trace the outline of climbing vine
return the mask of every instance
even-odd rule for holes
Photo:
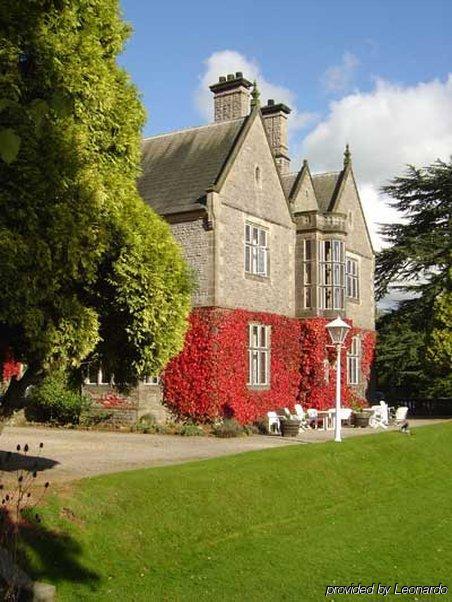
[[[326,329],[327,319],[321,318],[300,320],[273,314],[209,308],[197,308],[192,313],[183,351],[168,364],[162,379],[165,402],[176,415],[200,421],[209,421],[226,416],[232,416],[244,424],[260,418],[268,411],[283,407],[293,408],[295,403],[300,402],[306,407],[325,409],[334,406],[335,392],[335,349],[329,346],[329,337]],[[248,325],[251,321],[271,326],[270,387],[251,388],[247,385],[248,375]],[[346,346],[348,350],[353,334],[362,334],[362,379],[369,378],[375,343],[373,333],[352,328]],[[342,398],[345,405],[357,400],[356,391],[346,384],[346,350],[342,354]]]

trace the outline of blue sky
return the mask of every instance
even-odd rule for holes
[[[345,52],[353,54],[359,61],[352,84],[363,91],[371,89],[375,76],[406,85],[446,76],[452,65],[452,2],[448,0],[404,0],[270,1],[230,0],[226,2],[181,1],[151,2],[140,0],[121,0],[125,17],[132,25],[134,33],[121,60],[141,90],[149,115],[149,121],[145,131],[147,135],[195,124],[202,120],[193,102],[193,94],[203,69],[203,63],[212,53],[228,49],[237,51],[250,59],[257,61],[268,80],[287,87],[295,92],[299,106],[305,111],[326,112],[328,102],[339,93],[329,93],[322,84],[322,74],[340,61]]]
[[[208,86],[221,75],[240,70],[249,78],[257,78],[264,101],[270,97],[287,103],[293,110],[289,120],[289,139],[293,170],[299,169],[301,158],[307,157],[313,172],[340,169],[344,145],[349,142],[362,201],[376,248],[383,244],[378,234],[378,224],[399,219],[380,192],[381,185],[401,172],[408,162],[419,166],[452,156],[452,0],[349,0],[271,1],[231,0],[222,2],[121,0],[125,18],[135,30],[120,61],[131,74],[142,94],[149,118],[144,134],[149,135],[209,122],[212,102]]]

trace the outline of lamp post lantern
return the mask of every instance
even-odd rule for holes
[[[335,436],[334,440],[337,442],[341,442],[341,421],[340,417],[341,401],[341,351],[345,340],[349,330],[350,326],[338,316],[337,318],[326,325],[328,331],[332,342],[336,349],[337,358],[336,367],[336,389],[335,412]]]

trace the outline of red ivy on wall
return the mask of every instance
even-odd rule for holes
[[[167,365],[162,381],[166,403],[176,415],[193,418],[198,421],[207,421],[226,416],[232,416],[244,424],[264,416],[267,411],[283,407],[293,408],[295,403],[300,402],[306,407],[324,409],[334,406],[335,390],[335,350],[329,346],[329,337],[325,328],[327,319],[317,318],[300,320],[273,314],[211,308],[198,308],[193,311],[190,318],[190,326],[183,351]],[[251,321],[271,326],[270,384],[268,388],[251,389],[247,386],[248,368],[248,325]],[[368,379],[373,356],[374,342],[373,333],[362,333],[362,373]],[[346,384],[346,351],[342,355],[342,398],[346,406],[351,398],[351,390]],[[353,328],[348,338],[348,346],[352,335],[361,332]]]
[[[133,406],[133,403],[128,399],[122,396],[115,393],[109,393],[98,396],[95,399],[96,402],[106,409],[127,409]]]
[[[2,376],[3,382],[7,382],[14,377],[20,377],[22,372],[22,363],[15,361],[9,352],[7,352],[2,367]]]

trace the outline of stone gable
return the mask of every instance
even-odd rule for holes
[[[218,195],[219,199],[218,215],[215,221],[216,239],[218,295],[216,301],[219,306],[230,308],[239,307],[253,311],[264,311],[290,316],[294,315],[294,271],[295,231],[281,183],[261,120],[257,118],[253,123]],[[257,225],[268,232],[269,262],[269,272],[267,277],[253,276],[245,273],[245,224]]]

